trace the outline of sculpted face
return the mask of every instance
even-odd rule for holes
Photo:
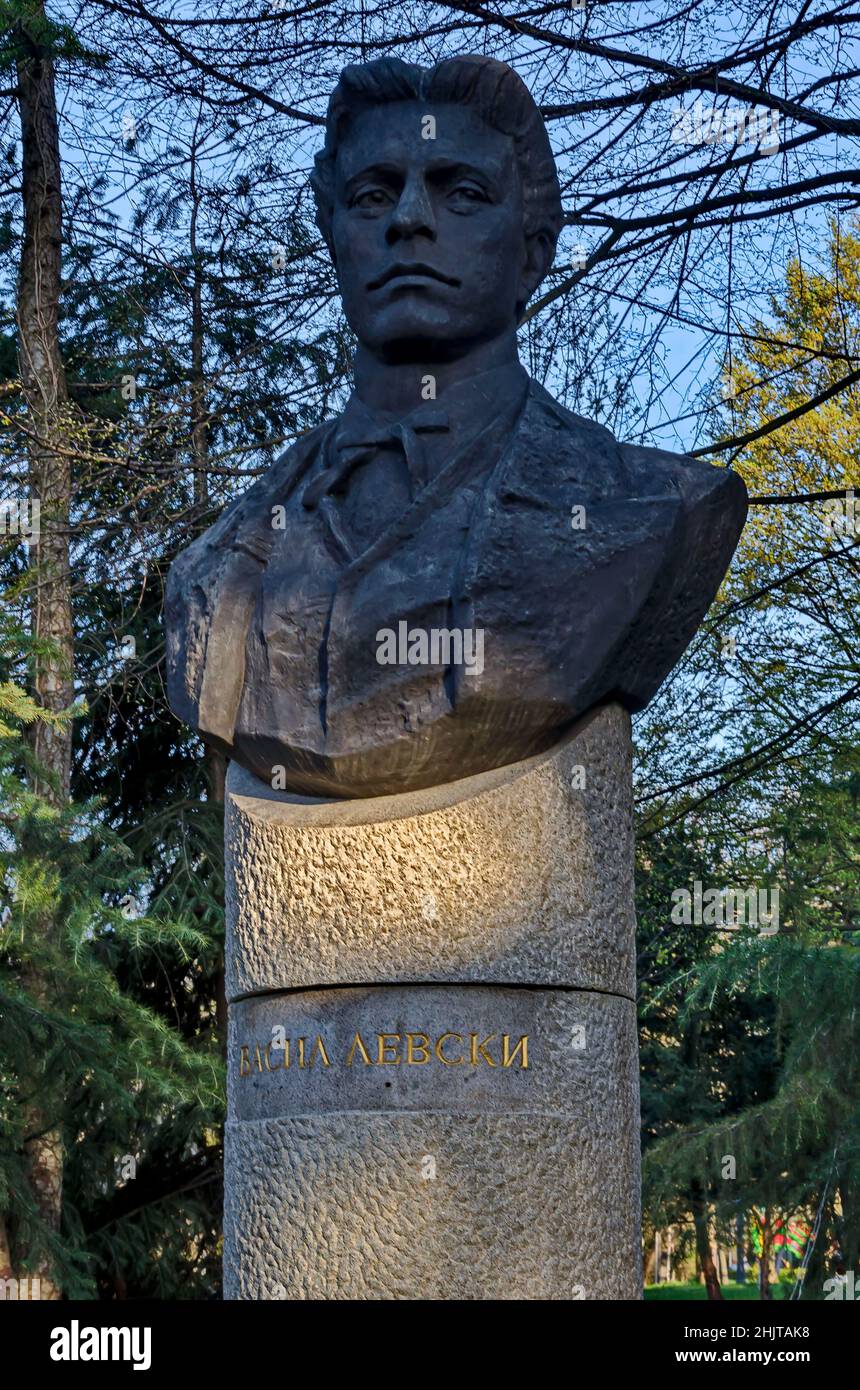
[[[518,305],[525,302],[535,285],[530,252],[523,229],[523,199],[512,139],[491,127],[469,106],[402,101],[367,110],[354,119],[338,150],[332,236],[334,254],[347,320],[361,343],[376,355],[395,360],[455,358],[476,345],[515,331]],[[435,138],[424,138],[429,116],[435,119]]]

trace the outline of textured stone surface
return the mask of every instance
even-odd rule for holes
[[[633,996],[635,987],[630,718],[618,705],[600,709],[554,752],[440,788],[361,801],[330,802],[275,792],[233,764],[227,783],[227,997],[307,986],[416,981],[482,982],[571,986]]]
[[[230,1114],[236,1121],[335,1111],[439,1110],[458,1114],[536,1111],[575,1116],[589,1132],[618,1099],[618,1082],[635,1051],[635,1008],[630,1000],[580,991],[461,986],[384,986],[267,996],[232,1005],[228,1076]],[[277,1043],[289,1040],[288,1050],[272,1042],[275,1029],[283,1029]],[[635,1095],[626,1080],[629,1106],[635,1110]]]
[[[641,1296],[641,1258],[637,1183],[638,1131],[624,1097],[610,1083],[602,1090],[603,1114],[594,1108],[591,1125],[576,1117],[536,1113],[456,1116],[437,1113],[373,1113],[331,1114],[229,1124],[226,1133],[227,1193],[225,1212],[225,1297],[247,1299],[634,1299]],[[435,1178],[424,1178],[429,1158],[435,1163]]]

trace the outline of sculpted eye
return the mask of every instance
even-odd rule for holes
[[[391,200],[390,196],[386,190],[378,187],[362,189],[353,196],[350,206],[369,209],[377,209],[382,208],[390,204]]]
[[[463,201],[474,203],[488,202],[489,200],[484,190],[476,184],[468,183],[461,183],[454,186],[450,191],[450,196],[455,200]]]

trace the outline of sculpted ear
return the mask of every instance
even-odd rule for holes
[[[555,251],[555,241],[544,231],[525,238],[525,252],[520,280],[520,292],[519,301],[523,310],[529,299],[546,276],[553,262]]]

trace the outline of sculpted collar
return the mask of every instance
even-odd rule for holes
[[[408,465],[416,494],[429,482],[425,452],[418,442],[417,435],[446,435],[445,453],[451,454],[482,432],[502,413],[507,416],[513,407],[517,412],[525,397],[530,379],[519,362],[515,361],[468,377],[451,385],[438,400],[425,401],[405,417],[374,409],[353,393],[335,429],[330,456],[334,461],[308,483],[301,498],[306,509],[314,509],[323,497],[337,490],[370,452],[382,447],[401,446]]]

